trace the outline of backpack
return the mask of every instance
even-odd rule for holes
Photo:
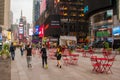
[[[10,51],[14,51],[14,47],[12,45],[10,48]]]

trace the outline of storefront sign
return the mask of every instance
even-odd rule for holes
[[[50,41],[57,41],[59,40],[55,38],[51,38]]]

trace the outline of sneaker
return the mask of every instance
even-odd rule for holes
[[[60,65],[57,64],[56,66],[58,67]]]
[[[46,65],[45,67],[47,70],[48,66],[48,65]]]
[[[61,64],[60,67],[61,69]]]

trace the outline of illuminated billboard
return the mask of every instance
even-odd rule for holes
[[[44,25],[41,25],[39,28],[39,37],[44,37]]]
[[[116,26],[118,27],[114,27],[112,30],[112,34],[115,36],[116,36],[120,35],[120,26]]]
[[[35,28],[34,33],[35,35],[39,35],[39,25],[36,25]]]
[[[19,27],[19,34],[23,34],[23,27]]]
[[[33,29],[31,29],[33,28],[29,29],[29,35],[33,35]]]

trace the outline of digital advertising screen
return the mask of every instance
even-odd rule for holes
[[[19,27],[19,34],[23,34],[23,27]]]
[[[39,29],[39,37],[44,37],[44,24],[40,26]]]
[[[33,35],[33,29],[31,27],[29,30],[29,35]]]
[[[39,35],[39,25],[36,25],[34,30],[34,34],[37,35]]]
[[[115,36],[120,35],[120,26],[116,26],[118,27],[114,27],[112,30],[112,34]]]

